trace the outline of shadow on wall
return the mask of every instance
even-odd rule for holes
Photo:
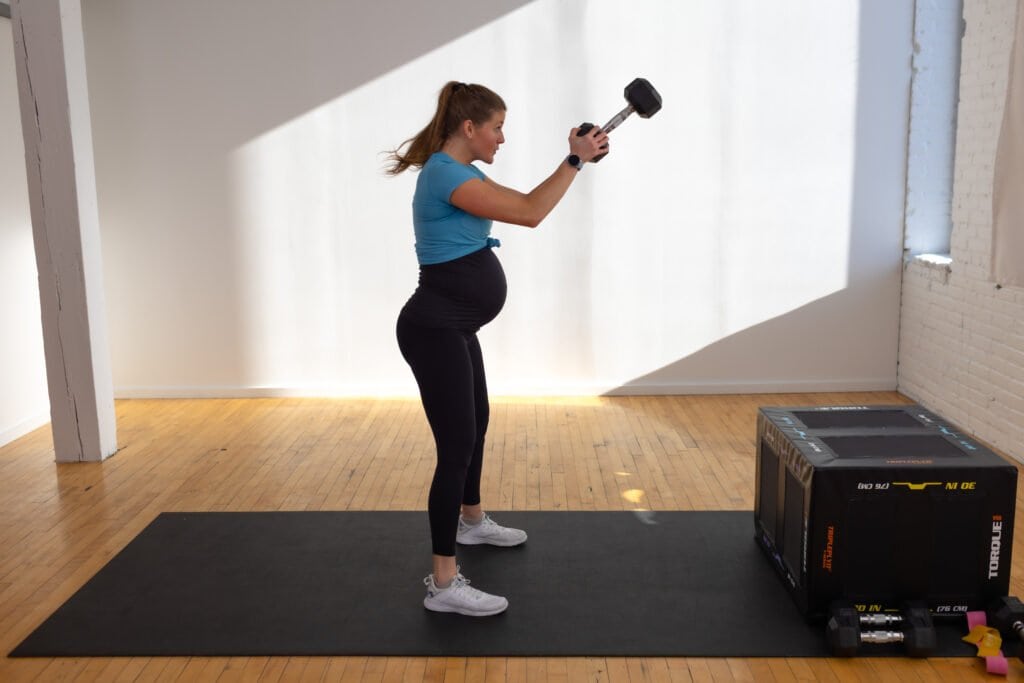
[[[898,44],[887,50],[877,50],[878,27],[892,21],[892,9],[883,3],[861,2],[859,18],[854,160],[846,288],[776,317],[727,336],[679,360],[625,382],[606,395],[658,393],[658,387],[681,388],[685,393],[788,391],[868,391],[896,389],[903,234],[902,212],[905,201],[906,126],[893,125],[892,115],[907,121],[906,113],[889,105],[901,101],[909,112],[911,57],[908,45]],[[796,340],[813,340],[825,329],[854,341],[844,349],[810,347]],[[723,384],[709,369],[726,367],[749,380],[740,385]],[[894,56],[906,50],[905,80],[891,78]],[[890,223],[884,240],[876,240],[877,230],[868,229],[881,222]],[[829,379],[801,385],[790,378],[809,375]],[[889,371],[878,373],[879,358],[889,359]],[[865,335],[864,320],[882,321]],[[884,311],[875,310],[880,300],[887,303]],[[842,227],[822,225],[822,231]],[[803,257],[814,260],[816,254],[808,253]]]
[[[427,3],[390,1],[374,2],[328,2],[304,0],[283,4],[266,0],[223,0],[219,2],[147,3],[144,8],[129,0],[107,3],[88,3],[86,9],[95,23],[102,21],[112,36],[120,33],[132,36],[119,44],[129,49],[124,57],[154,61],[167,82],[153,84],[154,105],[170,97],[187,105],[176,113],[192,118],[181,121],[180,129],[192,133],[214,125],[208,140],[227,152],[451,41],[532,2],[528,0],[503,0],[499,2],[465,3],[449,0]],[[274,95],[260,98],[258,110],[247,100],[235,96],[251,92]],[[126,64],[114,71],[123,73],[146,72],[148,64]],[[205,64],[205,71],[195,71],[196,61]]]
[[[892,113],[908,98],[895,50],[911,51],[902,8],[877,2],[845,7],[841,17],[823,9],[810,20],[797,2],[766,8],[671,3],[629,6],[576,21],[573,2],[436,3],[294,3],[286,14],[266,0],[143,4],[122,1],[87,5],[85,30],[90,79],[116,387],[173,395],[266,387],[305,390],[322,378],[380,393],[391,372],[411,389],[411,378],[393,346],[394,315],[416,282],[407,222],[414,174],[383,179],[376,154],[426,122],[420,95],[450,76],[515,84],[508,136],[520,143],[502,150],[501,181],[515,187],[535,178],[538,151],[564,146],[564,118],[621,107],[619,89],[642,63],[673,105],[651,125],[631,124],[615,157],[568,196],[542,232],[503,230],[501,257],[517,291],[489,333],[495,378],[554,377],[559,384],[687,386],[748,364],[761,370],[749,379],[775,381],[794,368],[824,368],[844,350],[836,329],[849,330],[852,348],[839,378],[895,374],[905,126]],[[636,183],[629,169],[651,169],[651,153],[673,127],[691,151],[688,160],[657,166],[649,183]],[[647,40],[655,13],[664,13],[663,32],[681,24],[698,34],[688,58],[679,61],[680,46]],[[800,27],[802,40],[765,38],[763,18]],[[590,209],[604,189],[622,198],[625,187],[631,196]],[[685,298],[691,293],[700,310],[689,319]],[[623,36],[616,44],[589,39],[593,35]],[[553,92],[545,103],[525,96],[533,92]],[[815,328],[831,333],[813,345]]]
[[[239,235],[232,153],[240,146],[526,4],[531,0],[492,2],[328,2],[305,0],[283,4],[266,0],[226,0],[217,2],[151,3],[116,1],[85,4],[83,18],[89,74],[95,151],[115,386],[121,395],[188,395],[191,390],[232,392],[247,381],[266,382],[253,376],[247,309],[251,298],[244,238]]]
[[[824,348],[820,354],[808,355],[805,342],[786,344],[785,339],[813,340],[825,328],[847,332],[851,337],[863,333],[858,321],[871,316],[871,311],[856,311],[861,302],[855,287],[825,297],[795,310],[723,338],[688,356],[645,375],[637,377],[605,393],[611,395],[674,393],[757,393],[837,391],[875,391],[895,389],[895,364],[892,376],[874,374],[836,375],[834,360]],[[892,329],[878,329],[875,346],[852,345],[843,352],[842,365],[848,368],[872,368],[880,354],[890,355]],[[710,370],[728,366],[733,374],[747,378],[743,383],[723,383],[722,378]],[[808,375],[830,379],[802,383],[792,378]]]

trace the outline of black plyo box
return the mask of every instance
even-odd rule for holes
[[[925,600],[936,614],[957,613],[986,608],[993,599],[1008,595],[1018,468],[969,437],[951,423],[917,405],[789,408],[762,407],[758,412],[756,450],[755,536],[807,619],[822,617],[834,599],[850,600],[862,611],[896,610],[904,600]]]

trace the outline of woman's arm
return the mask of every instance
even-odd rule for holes
[[[500,185],[490,180],[472,179],[462,184],[452,193],[450,200],[452,204],[469,213],[483,218],[535,228],[561,200],[578,173],[576,169],[563,161],[549,177],[527,194]],[[571,152],[578,156],[585,162],[607,151],[608,136],[596,129],[584,136],[578,137],[574,128],[569,139]]]
[[[452,204],[469,213],[483,218],[535,228],[550,212],[564,195],[578,171],[563,161],[549,177],[527,195],[496,183],[478,179],[469,180],[458,187],[452,194],[450,200]]]

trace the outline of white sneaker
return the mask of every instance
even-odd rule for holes
[[[429,610],[440,612],[451,612],[471,616],[490,616],[504,611],[508,606],[507,598],[489,594],[469,586],[470,581],[458,572],[447,588],[438,588],[431,573],[422,581],[427,587],[427,595],[424,600],[424,607]]]
[[[485,513],[480,523],[475,525],[468,525],[460,515],[456,539],[458,544],[471,545],[486,544],[505,547],[514,546],[524,543],[527,539],[527,535],[525,531],[518,529],[502,527],[495,522]]]

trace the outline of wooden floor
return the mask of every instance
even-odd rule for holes
[[[0,649],[5,655],[162,511],[351,510],[423,510],[433,465],[433,442],[418,401],[397,400],[250,399],[246,400],[134,400],[117,402],[120,451],[103,464],[55,465],[48,427],[0,449]],[[733,396],[493,399],[483,481],[483,504],[490,510],[753,510],[755,414],[759,405],[881,404],[909,402],[896,393]],[[532,658],[256,658],[116,658],[0,660],[0,681],[585,681],[954,681],[987,679],[980,659],[880,659]],[[1013,592],[1020,594],[1022,549],[1015,542]],[[1024,663],[1012,660],[1009,680],[1024,680]]]

